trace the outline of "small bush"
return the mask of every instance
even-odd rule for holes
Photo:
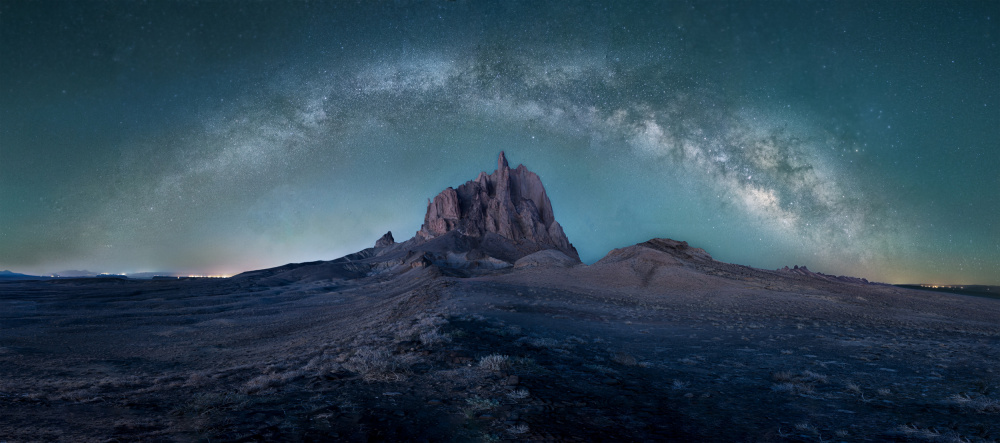
[[[935,430],[929,428],[923,429],[913,425],[902,425],[896,428],[896,432],[912,438],[918,438],[927,441],[934,441],[941,437],[941,434]]]
[[[1000,413],[1000,401],[986,397],[973,398],[967,395],[954,395],[949,399],[952,403],[956,404],[962,408],[974,411],[980,413]]]
[[[507,394],[508,397],[514,400],[517,400],[526,398],[529,396],[529,392],[525,389],[517,389]]]
[[[528,337],[523,337],[517,341],[519,344],[528,346],[539,349],[553,349],[559,347],[560,343],[556,340],[550,338]]]
[[[612,360],[620,364],[627,366],[634,366],[638,363],[635,357],[627,353],[619,351],[613,354]]]
[[[507,428],[507,431],[512,434],[517,435],[528,433],[529,429],[528,425],[524,424],[516,424],[518,425],[513,425]]]
[[[248,381],[240,390],[243,393],[252,393],[265,390],[277,384],[281,380],[273,374],[264,375],[258,376]]]
[[[848,382],[845,386],[846,391],[852,394],[858,395],[862,393],[862,390],[859,385],[856,384],[852,382]]]
[[[795,394],[809,394],[813,392],[813,386],[802,384],[789,382],[785,383],[776,384],[772,386],[772,391],[777,392],[781,392]]]
[[[789,382],[794,380],[794,376],[791,372],[787,371],[780,371],[772,374],[772,380],[780,382]]]
[[[510,367],[509,357],[505,355],[491,354],[481,358],[479,362],[479,367],[491,371],[500,371]]]
[[[802,423],[799,423],[795,425],[795,429],[802,432],[816,433],[817,432],[815,428],[813,426],[806,422]]]
[[[377,381],[398,381],[405,378],[405,370],[400,359],[384,349],[368,347],[361,347],[356,350],[354,354],[342,365],[347,369],[361,374],[363,379],[370,382]]]
[[[826,375],[813,372],[806,370],[808,371],[803,371],[800,377],[803,381],[812,381],[824,384],[828,383],[828,378]]]
[[[423,345],[428,346],[436,344],[450,342],[452,337],[441,333],[436,328],[435,330],[424,332],[419,335],[419,340]]]
[[[475,411],[490,410],[499,407],[500,404],[498,400],[494,399],[486,399],[476,396],[465,400],[471,410]]]

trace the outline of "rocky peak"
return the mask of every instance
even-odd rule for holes
[[[391,231],[386,232],[381,238],[376,241],[375,246],[377,248],[389,246],[395,244],[394,238],[393,237]]]
[[[569,242],[559,223],[555,221],[551,204],[539,177],[523,165],[511,170],[504,152],[500,152],[496,170],[489,175],[482,171],[475,180],[469,181],[455,189],[449,187],[429,201],[424,223],[415,237],[424,240],[433,239],[456,230],[460,235],[492,242],[498,237],[502,239],[517,251],[515,259],[546,249],[557,249],[575,260],[580,260],[576,250]]]

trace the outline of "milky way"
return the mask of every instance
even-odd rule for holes
[[[427,198],[493,168],[498,151],[538,172],[549,191],[557,218],[587,263],[610,250],[655,237],[672,237],[708,249],[717,259],[767,268],[799,264],[821,272],[856,275],[882,281],[996,283],[1000,261],[1000,173],[1000,75],[997,11],[988,5],[929,3],[897,10],[893,4],[710,3],[549,5],[508,2],[493,5],[457,1],[402,5],[273,3],[190,5],[4,3],[0,7],[2,112],[0,130],[0,268],[43,274],[74,267],[110,272],[173,270],[227,273],[290,262],[329,259],[369,246],[387,229],[406,239],[419,228]]]

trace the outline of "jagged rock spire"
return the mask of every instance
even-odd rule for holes
[[[395,244],[394,238],[393,237],[391,231],[386,232],[381,238],[376,241],[375,246],[377,248],[388,246]]]
[[[509,166],[505,153],[501,151],[497,163],[497,170],[488,175],[482,171],[475,180],[467,182],[456,189],[449,187],[429,201],[424,223],[417,235],[421,239],[428,240],[456,230],[462,235],[479,238],[495,234],[509,241],[524,255],[546,249],[556,249],[575,259],[579,258],[575,248],[570,244],[559,223],[555,221],[551,204],[539,177],[522,165],[512,170]]]

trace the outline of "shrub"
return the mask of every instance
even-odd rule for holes
[[[772,386],[772,391],[779,392],[783,392],[795,394],[808,394],[813,392],[813,386],[795,383],[788,382],[790,383],[784,383],[776,384]]]
[[[399,359],[388,351],[384,349],[368,347],[361,347],[356,350],[353,356],[342,365],[349,370],[359,373],[365,381],[399,381],[405,377],[405,371]]]
[[[967,395],[962,395],[958,394],[953,396],[949,399],[952,403],[956,404],[964,409],[968,409],[980,413],[1000,413],[1000,401],[986,397],[973,398]]]
[[[612,360],[620,364],[627,366],[634,366],[638,363],[635,357],[627,353],[619,351],[612,356]]]
[[[518,425],[513,425],[507,428],[507,430],[509,433],[517,435],[527,433],[529,429],[528,425],[524,424],[516,424]]]
[[[515,400],[527,398],[529,396],[529,392],[527,390],[523,389],[517,389],[507,394],[508,397]]]
[[[500,371],[510,367],[509,357],[505,355],[493,354],[480,358],[479,365],[480,368],[492,371]]]

